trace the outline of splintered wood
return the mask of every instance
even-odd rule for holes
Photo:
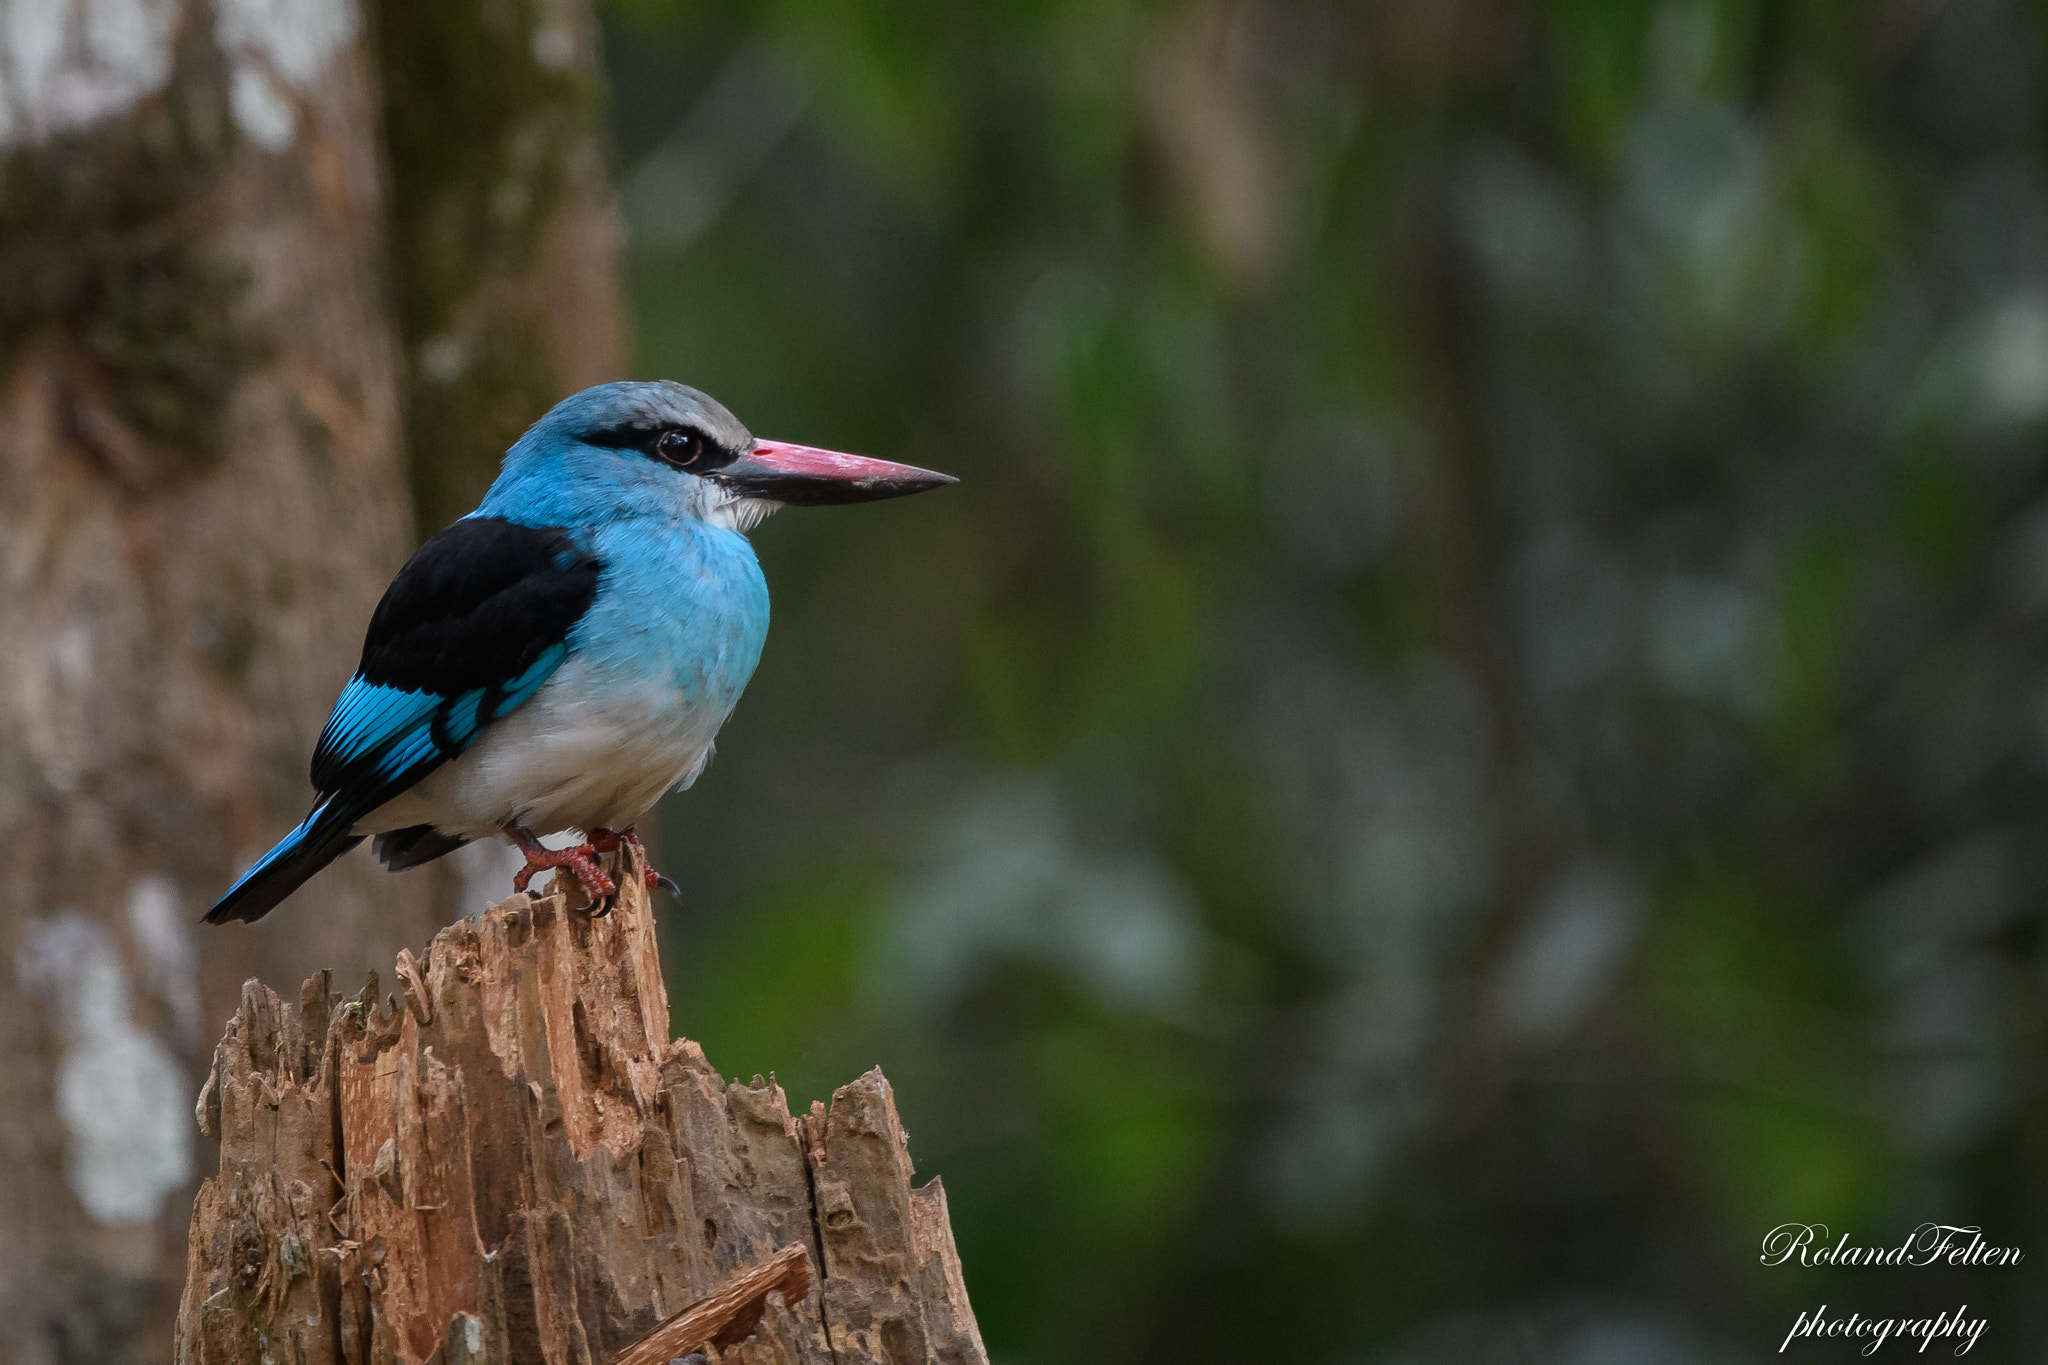
[[[188,1276],[178,1324],[178,1359],[186,1365],[639,1365],[702,1349],[716,1365],[976,1365],[987,1360],[962,1282],[941,1184],[917,1188],[887,1080],[874,1070],[794,1117],[778,1085],[725,1083],[690,1040],[672,1041],[651,916],[637,864],[624,869],[617,909],[592,919],[579,891],[512,898],[437,935],[422,961],[400,954],[397,993],[380,1002],[375,978],[359,997],[342,999],[324,975],[306,982],[295,1008],[252,980],[220,1045],[198,1106],[201,1129],[221,1144],[220,1175],[203,1186],[193,1216]]]
[[[804,1246],[793,1243],[763,1265],[728,1280],[724,1285],[660,1326],[617,1356],[611,1365],[666,1365],[684,1354],[740,1344],[754,1332],[766,1310],[770,1293],[779,1294],[784,1303],[801,1302],[809,1293],[808,1257]]]

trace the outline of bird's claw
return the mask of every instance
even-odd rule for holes
[[[629,847],[640,856],[646,885],[651,889],[661,889],[680,899],[680,890],[676,883],[647,866],[645,848],[632,826],[618,832],[603,828],[591,830],[588,842],[561,850],[548,849],[529,831],[515,824],[502,827],[524,856],[527,864],[513,877],[515,891],[525,892],[532,877],[540,871],[567,868],[577,877],[588,898],[591,918],[602,918],[611,912],[618,889],[617,883],[597,863],[598,856]]]
[[[632,825],[620,831],[601,828],[590,831],[591,843],[598,852],[614,852],[623,845],[629,847],[640,856],[646,886],[651,890],[661,889],[680,900],[681,894],[677,884],[654,869],[648,861],[645,847]]]
[[[587,843],[560,850],[547,849],[531,832],[510,823],[503,828],[525,857],[527,863],[513,876],[514,891],[525,892],[533,876],[540,871],[567,868],[575,875],[593,906],[606,903],[616,894],[617,884],[595,862],[599,849]]]

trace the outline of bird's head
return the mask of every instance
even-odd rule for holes
[[[638,516],[686,516],[744,532],[780,506],[860,502],[903,496],[957,481],[950,476],[888,461],[753,437],[731,413],[705,393],[672,381],[610,383],[586,389],[558,403],[515,443],[478,512],[533,524],[592,525]]]

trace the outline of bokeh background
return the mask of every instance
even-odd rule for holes
[[[1986,1314],[1988,1360],[2048,1357],[2041,1273],[1761,1268],[1765,1231],[1794,1220],[1893,1245],[1918,1222],[1979,1223],[1991,1240],[2048,1257],[2048,671],[2048,108],[2041,9],[2005,0],[1498,2],[614,0],[600,9],[638,371],[701,385],[762,433],[952,470],[960,487],[898,505],[778,516],[756,534],[778,613],[766,659],[703,781],[664,807],[661,853],[685,894],[666,924],[678,1021],[729,1074],[773,1071],[801,1103],[879,1062],[895,1082],[920,1169],[945,1177],[975,1306],[998,1361],[1715,1362],[1768,1357],[1800,1311]]]

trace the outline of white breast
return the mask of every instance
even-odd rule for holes
[[[689,704],[666,680],[621,680],[573,657],[526,703],[486,729],[472,748],[366,818],[357,828],[368,833],[430,823],[443,832],[474,839],[495,835],[509,821],[541,835],[567,829],[622,828],[637,821],[665,791],[692,783],[711,756],[714,737],[726,717]]]

